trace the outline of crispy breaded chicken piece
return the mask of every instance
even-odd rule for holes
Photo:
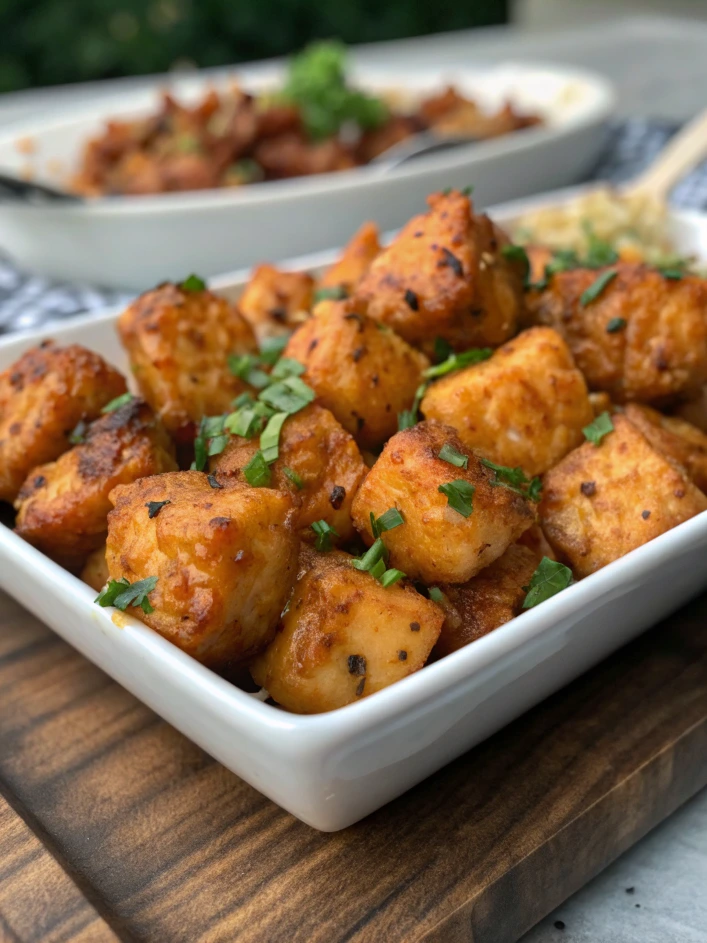
[[[444,616],[440,608],[407,584],[398,583],[386,588],[368,573],[354,569],[350,555],[338,551],[322,554],[303,549],[302,554],[306,562],[273,642],[251,665],[252,676],[283,707],[297,713],[315,713],[333,710],[375,693],[423,667],[438,636]]]
[[[71,570],[79,569],[90,553],[106,541],[108,512],[113,508],[108,495],[117,484],[129,484],[139,478],[175,470],[174,446],[162,424],[145,402],[135,399],[91,423],[82,444],[77,445],[54,462],[34,468],[23,485],[15,502],[17,513],[16,532],[47,555]]]
[[[540,515],[543,531],[561,559],[568,563],[579,578],[587,576],[672,528],[707,509],[707,498],[688,478],[683,468],[654,449],[639,429],[623,415],[615,414],[612,418],[614,429],[603,438],[598,446],[588,442],[573,451],[545,476]]]
[[[133,582],[157,576],[157,585],[148,598],[155,611],[148,614],[132,606],[127,610],[200,662],[219,669],[248,658],[269,644],[296,577],[298,544],[294,528],[293,501],[289,494],[271,489],[236,485],[226,488],[214,488],[204,473],[184,470],[155,476],[115,488],[110,496],[116,507],[109,515],[106,558],[111,579]],[[151,509],[162,504],[157,513]]]
[[[98,417],[103,406],[127,390],[124,378],[98,355],[78,345],[58,347],[48,340],[39,346],[31,349],[0,375],[0,500],[13,501],[29,472],[37,466],[55,459],[71,447],[70,434],[80,421],[90,421]]]
[[[366,222],[358,230],[344,248],[341,257],[325,272],[320,281],[320,287],[327,288],[342,287],[349,295],[370,267],[371,264],[381,251],[378,228],[374,222]]]
[[[625,416],[637,427],[656,450],[673,459],[684,467],[692,481],[703,491],[707,491],[707,435],[695,426],[677,417],[666,416],[650,407],[638,404],[628,404],[624,411]]]
[[[265,263],[254,268],[250,278],[238,302],[238,308],[251,326],[259,342],[264,339],[290,333],[310,316],[313,300],[314,278],[306,272],[287,272]]]
[[[378,518],[391,508],[397,508],[405,523],[383,534],[383,541],[390,552],[390,565],[426,583],[463,583],[494,561],[535,521],[535,511],[526,498],[505,487],[492,485],[493,474],[462,443],[454,429],[437,422],[428,421],[398,433],[390,439],[360,488],[353,505],[354,524],[366,543],[373,544],[370,514]],[[471,512],[466,517],[450,503],[448,493],[439,490],[459,481],[470,495]],[[438,456],[445,444],[467,459],[467,468],[451,464]]]
[[[443,338],[457,351],[477,346],[498,346],[515,334],[523,302],[523,269],[520,263],[507,259],[501,252],[508,239],[485,215],[473,215],[470,199],[456,190],[446,194],[434,194],[428,198],[429,212],[411,219],[391,243],[373,262],[355,291],[355,297],[368,303],[370,316],[394,329],[409,343],[432,355],[436,338]]]
[[[298,504],[296,525],[302,539],[313,541],[316,536],[310,525],[323,519],[336,530],[341,541],[349,540],[354,531],[351,519],[351,504],[367,470],[355,441],[327,409],[314,403],[285,420],[280,434],[278,459],[270,465],[272,487],[291,493]],[[231,479],[242,480],[242,470],[259,450],[259,440],[233,436],[222,453],[212,458],[210,466],[219,481]]]
[[[133,373],[144,398],[158,415],[179,445],[192,443],[197,423],[203,416],[219,414],[228,410],[233,399],[247,388],[245,383],[230,372],[228,366],[229,355],[257,353],[257,343],[251,327],[234,306],[209,291],[192,291],[174,284],[166,284],[139,296],[118,318],[118,332],[130,358]]]
[[[427,358],[388,329],[378,324],[366,315],[366,306],[353,300],[341,301],[323,301],[316,308],[315,316],[303,325],[291,338],[285,350],[285,356],[297,360],[307,368],[303,378],[316,392],[319,400],[355,438],[361,448],[375,449],[396,431],[398,426],[397,414],[410,407],[422,378],[422,372],[429,364]]]
[[[692,275],[673,280],[642,264],[620,262],[604,270],[576,269],[554,274],[544,292],[530,292],[528,303],[536,322],[554,327],[563,335],[591,389],[608,392],[616,402],[636,401],[661,405],[696,395],[707,380],[707,282]],[[582,301],[583,293],[592,288],[607,271],[617,272],[593,300]]]
[[[582,429],[592,421],[594,416],[584,378],[575,365],[567,345],[554,329],[540,327],[526,330],[497,350],[491,358],[443,377],[429,387],[421,403],[422,415],[454,427],[466,446],[484,457],[504,466],[521,466],[528,476],[542,474],[583,441]]]
[[[461,648],[501,626],[520,614],[527,594],[527,588],[541,558],[525,545],[517,543],[511,545],[500,557],[466,583],[458,586],[447,584],[440,586],[444,597],[440,604],[445,612],[445,619],[433,654],[441,657]]]

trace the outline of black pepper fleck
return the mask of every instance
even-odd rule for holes
[[[43,487],[46,483],[46,479],[43,475],[38,475],[33,479],[33,484],[35,488],[39,488]]]
[[[360,680],[355,692],[357,696],[361,696],[363,694],[365,683],[365,677]]]
[[[420,631],[420,623],[418,622],[412,622],[411,621],[410,626],[411,631],[416,632]]]
[[[319,341],[318,338],[314,338],[310,343],[308,347],[308,352],[311,353],[317,346]]]
[[[443,257],[438,264],[438,265],[443,267],[446,266],[450,267],[458,277],[463,277],[463,269],[461,261],[448,249],[446,247],[442,247],[441,252],[442,250]]]
[[[641,515],[644,520],[647,520],[650,516],[652,511],[648,510],[644,510]]]
[[[413,291],[407,288],[404,295],[404,299],[407,304],[412,310],[417,311],[419,310],[419,302],[417,294]]]
[[[222,489],[224,485],[221,485],[213,474],[208,474],[207,477],[208,482],[211,488],[218,489]]]
[[[279,306],[270,310],[269,315],[275,320],[281,323],[285,323],[287,319],[287,309],[283,307]]]
[[[403,650],[399,650],[401,651],[398,651],[398,659],[401,661],[406,661],[407,659],[407,651]]]
[[[352,354],[352,358],[355,363],[359,362],[359,360],[363,357],[366,352],[366,347],[362,346],[355,349]]]
[[[366,671],[366,658],[361,655],[349,655],[347,661],[349,673],[353,675],[365,675]]]
[[[581,483],[580,488],[581,493],[586,496],[589,497],[593,496],[596,492],[596,483],[593,481],[586,481]]]
[[[625,890],[627,894],[634,894],[635,892],[635,887],[631,886],[632,887],[627,887]]]
[[[338,510],[341,506],[346,495],[345,487],[336,485],[332,490],[330,496],[330,503],[333,509]]]

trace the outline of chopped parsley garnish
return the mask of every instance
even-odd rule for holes
[[[439,364],[430,367],[423,371],[423,376],[428,379],[434,379],[448,374],[467,366],[481,362],[491,357],[493,352],[491,348],[473,348],[461,353],[452,353],[446,360]]]
[[[300,376],[305,372],[305,368],[300,362],[293,358],[281,357],[275,365],[271,373],[272,377],[278,380],[283,380],[289,377]]]
[[[539,501],[542,488],[542,482],[539,476],[529,479],[520,466],[512,467],[499,465],[485,458],[480,458],[481,464],[495,472],[494,478],[489,483],[493,486],[503,486],[535,502]]]
[[[447,340],[441,337],[436,337],[434,343],[434,353],[436,362],[439,363],[448,359],[454,352],[452,347]]]
[[[223,486],[213,474],[208,474],[207,479],[209,484],[212,489],[223,489]]]
[[[626,327],[627,323],[626,319],[619,317],[614,317],[609,320],[606,327],[606,332],[611,334],[620,332]]]
[[[125,612],[129,605],[140,606],[146,614],[153,612],[154,608],[147,597],[155,588],[159,578],[153,575],[132,584],[125,578],[118,580],[110,580],[107,586],[96,598],[94,602],[103,607],[113,606]]]
[[[371,528],[374,538],[378,538],[383,533],[393,529],[405,523],[405,519],[401,513],[397,508],[392,507],[377,519],[371,511],[370,516]]]
[[[473,185],[467,185],[460,190],[461,194],[465,196],[469,196],[473,193],[474,187]]]
[[[606,435],[615,429],[609,413],[605,411],[601,414],[591,423],[582,429],[585,438],[596,446],[598,446]]]
[[[333,548],[333,543],[332,538],[340,536],[335,528],[330,525],[324,520],[320,520],[310,524],[316,536],[315,547],[318,552],[330,552]]]
[[[200,277],[194,274],[190,274],[185,280],[180,283],[179,287],[183,290],[189,292],[198,292],[206,290],[206,282]]]
[[[586,220],[583,225],[588,244],[587,255],[582,261],[583,266],[591,268],[601,268],[608,265],[612,265],[619,261],[619,255],[610,243],[596,236],[590,223]]]
[[[468,458],[456,450],[453,446],[445,442],[437,456],[442,460],[452,465],[466,469],[468,468]]]
[[[678,267],[666,267],[664,268],[658,268],[659,273],[666,279],[671,280],[680,280],[685,276],[685,271]]]
[[[547,287],[552,276],[557,273],[571,270],[580,267],[582,264],[574,250],[557,250],[553,255],[551,259],[544,267],[544,274],[540,281],[534,283],[528,282],[525,287],[529,289],[543,290]]]
[[[269,486],[271,479],[271,471],[269,466],[265,460],[260,449],[243,468],[243,473],[246,480],[252,487],[258,487]]]
[[[290,376],[267,387],[259,394],[259,399],[276,410],[292,414],[297,412],[305,407],[315,399],[316,393],[297,376]]]
[[[470,483],[463,479],[457,479],[449,483],[438,486],[438,491],[447,497],[448,505],[464,517],[468,518],[473,511],[473,496],[476,488]]]
[[[544,556],[533,575],[527,588],[527,594],[523,604],[523,609],[529,609],[545,601],[554,595],[568,587],[573,581],[572,571],[566,566]]]
[[[242,355],[230,355],[228,358],[228,367],[230,372],[235,376],[257,389],[262,389],[268,385],[271,381],[269,375],[259,367],[260,360],[256,355],[250,354]]]
[[[316,304],[325,300],[345,300],[348,296],[347,288],[343,285],[337,285],[335,286],[323,286],[315,290],[313,294],[313,303]]]
[[[404,410],[398,414],[398,431],[413,427],[417,424],[419,412],[420,404],[429,384],[425,382],[420,385],[416,391],[412,406],[409,410]]]
[[[72,445],[76,445],[84,443],[88,429],[88,424],[81,418],[74,428],[68,436],[68,440]]]
[[[267,464],[271,464],[276,461],[279,455],[279,439],[282,427],[288,416],[287,412],[275,413],[268,421],[267,424],[260,437],[260,446],[263,458]]]
[[[288,466],[284,466],[282,470],[285,476],[295,485],[298,490],[302,489],[304,485],[303,481],[300,475]]]
[[[194,443],[194,451],[195,457],[191,466],[192,470],[203,471],[206,466],[208,457],[220,454],[225,448],[229,437],[224,432],[226,417],[220,414],[220,416],[202,417]]]
[[[255,402],[252,394],[248,391],[239,394],[232,402],[232,406],[236,409],[242,408],[247,405],[251,405]]]
[[[526,250],[523,246],[514,244],[506,244],[501,249],[502,256],[513,262],[517,262],[522,265],[524,284],[528,286],[531,268],[529,259]]]
[[[148,511],[148,516],[151,520],[156,517],[164,506],[172,502],[169,500],[165,500],[161,501],[155,501],[147,502],[145,506],[147,507]]]
[[[580,296],[580,305],[584,307],[588,305],[599,297],[611,281],[618,275],[618,269],[608,269],[600,274],[596,279]]]
[[[265,338],[260,345],[260,358],[263,363],[271,366],[274,365],[281,356],[287,344],[289,339],[287,335],[277,337]]]
[[[224,429],[235,435],[250,439],[260,432],[268,419],[273,415],[273,411],[261,403],[253,403],[251,400],[250,404],[246,404],[227,416],[224,422]]]
[[[445,596],[443,592],[436,586],[428,587],[428,595],[431,600],[435,602],[440,603],[445,600]]]
[[[134,398],[133,393],[127,392],[110,401],[100,410],[103,415],[114,411],[131,402]]]
[[[391,568],[384,571],[380,578],[380,581],[383,587],[386,588],[406,577],[405,573],[395,568]]]

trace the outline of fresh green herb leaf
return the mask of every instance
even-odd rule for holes
[[[502,256],[510,261],[519,263],[522,267],[524,285],[528,285],[531,269],[530,263],[525,247],[514,244],[506,244],[501,249]]]
[[[194,443],[194,449],[195,457],[191,467],[196,470],[203,471],[206,465],[208,457],[212,455],[220,454],[226,446],[228,438],[224,433],[225,416],[202,417]],[[215,444],[211,441],[215,439]]]
[[[449,196],[452,192],[453,188],[450,186],[446,186],[448,187],[443,188],[441,192],[443,196]]]
[[[271,464],[278,459],[279,451],[279,440],[282,427],[285,421],[288,417],[288,413],[282,412],[274,415],[269,419],[267,424],[260,437],[260,446],[263,457],[267,464]]]
[[[76,425],[68,437],[69,442],[73,445],[81,444],[85,442],[86,434],[88,430],[88,425],[82,418]]]
[[[271,479],[271,471],[269,466],[265,460],[261,451],[258,451],[248,463],[243,467],[243,473],[246,480],[252,487],[260,487],[269,486]]]
[[[301,476],[292,469],[286,466],[284,466],[282,470],[286,477],[295,485],[298,490],[301,490],[304,486]]]
[[[284,380],[275,383],[263,390],[258,398],[276,410],[292,414],[304,408],[315,399],[316,393],[298,377],[290,376]]]
[[[253,406],[244,406],[229,415],[226,419],[224,424],[224,428],[233,435],[237,435],[248,439],[252,438],[261,431],[266,421],[267,417],[263,415]]]
[[[155,501],[147,502],[146,506],[148,509],[148,519],[154,519],[164,506],[169,504],[172,502],[169,500],[162,501]]]
[[[600,444],[604,437],[614,429],[610,414],[606,411],[601,414],[591,423],[582,429],[585,438],[596,446]]]
[[[464,187],[460,191],[462,195],[469,196],[473,193],[474,189],[474,185],[468,185]]]
[[[601,268],[608,265],[613,265],[619,260],[619,256],[611,244],[604,240],[596,236],[592,227],[588,221],[584,221],[583,226],[586,235],[588,246],[587,254],[582,263],[585,266],[591,268]]]
[[[242,393],[233,400],[232,405],[236,410],[244,407],[245,406],[252,406],[255,402],[252,394],[248,391]]]
[[[384,563],[384,570],[388,555],[387,550],[380,536],[374,542],[370,548],[360,557],[352,560],[352,566],[359,570],[369,572],[381,561]]]
[[[273,368],[271,375],[274,379],[282,380],[294,376],[301,376],[305,371],[305,367],[298,361],[292,358],[281,357]]]
[[[599,275],[596,279],[580,296],[580,305],[584,307],[588,305],[599,297],[611,281],[616,277],[618,273],[617,269],[608,269]]]
[[[685,271],[677,267],[658,268],[658,270],[665,279],[672,280],[680,280],[685,276]]]
[[[288,343],[289,337],[285,335],[279,337],[265,338],[260,345],[260,358],[262,363],[272,366],[277,362]]]
[[[438,491],[447,497],[448,505],[467,519],[473,511],[473,497],[475,490],[474,485],[463,479],[457,479],[449,483],[438,486]]]
[[[436,586],[428,587],[428,594],[430,599],[435,602],[440,603],[444,601],[446,597],[442,591]]]
[[[242,355],[230,355],[228,358],[228,367],[230,372],[235,376],[257,389],[263,389],[271,383],[270,375],[264,372],[259,366],[259,358],[252,354],[246,354]]]
[[[434,354],[436,362],[439,363],[444,361],[454,354],[453,349],[447,340],[441,337],[436,337],[434,343]]]
[[[348,291],[344,285],[338,285],[334,286],[323,286],[315,290],[313,294],[313,303],[317,304],[322,301],[327,300],[345,300],[348,296]]]
[[[423,371],[423,377],[430,379],[437,378],[448,374],[467,366],[481,362],[491,357],[493,350],[490,348],[474,348],[458,354],[453,354],[447,358],[444,362],[430,367]]]
[[[377,580],[380,580],[384,574],[386,570],[386,565],[383,559],[380,559],[374,564],[368,572],[371,576]]]
[[[579,267],[581,263],[575,250],[557,250],[544,268],[544,274],[541,280],[535,283],[527,283],[525,288],[543,291],[547,287],[553,275]]]
[[[262,181],[265,175],[262,166],[256,161],[250,158],[243,158],[230,165],[227,170],[228,183],[245,184]]]
[[[468,458],[456,450],[453,446],[445,442],[437,456],[442,460],[452,465],[466,469],[468,468]]]
[[[420,404],[429,384],[425,382],[418,386],[412,406],[409,410],[405,410],[398,414],[398,431],[414,427],[418,421]]]
[[[200,277],[194,274],[192,274],[182,281],[179,287],[183,290],[189,292],[198,292],[206,290],[206,282]]]
[[[388,510],[376,520],[371,511],[370,517],[373,537],[378,538],[383,533],[393,529],[405,523],[405,519],[401,513],[397,508],[393,507]]]
[[[114,411],[131,402],[134,398],[133,394],[129,392],[126,392],[107,403],[101,410],[101,414],[106,414]]]
[[[209,440],[207,448],[207,456],[210,457],[221,454],[224,450],[229,440],[229,436],[226,434],[219,434],[214,436]]]
[[[626,319],[619,317],[614,317],[609,320],[606,327],[606,332],[611,334],[620,332],[626,327],[627,323]]]
[[[153,612],[154,608],[147,597],[155,588],[159,577],[148,577],[133,584],[124,578],[117,580],[110,580],[107,586],[96,598],[94,602],[103,607],[114,606],[124,612],[129,605],[140,606],[146,614]]]
[[[561,563],[551,560],[544,556],[529,582],[527,595],[523,604],[523,609],[529,609],[543,602],[559,592],[565,589],[571,584],[573,579],[571,570]]]
[[[316,550],[320,552],[328,552],[332,550],[333,546],[333,538],[340,536],[335,529],[324,520],[319,520],[310,525],[317,536],[315,543]]]
[[[380,578],[380,581],[383,587],[386,588],[405,578],[406,574],[398,569],[392,568],[384,571]]]
[[[503,486],[534,501],[538,501],[542,487],[541,479],[537,477],[529,479],[520,466],[512,467],[499,465],[485,458],[480,458],[481,464],[495,472],[494,478],[489,482],[493,486]]]

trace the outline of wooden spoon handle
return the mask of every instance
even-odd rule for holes
[[[650,167],[640,175],[625,188],[624,193],[628,196],[644,193],[658,199],[666,200],[673,186],[688,172],[707,157],[707,109],[683,127],[670,141]]]

